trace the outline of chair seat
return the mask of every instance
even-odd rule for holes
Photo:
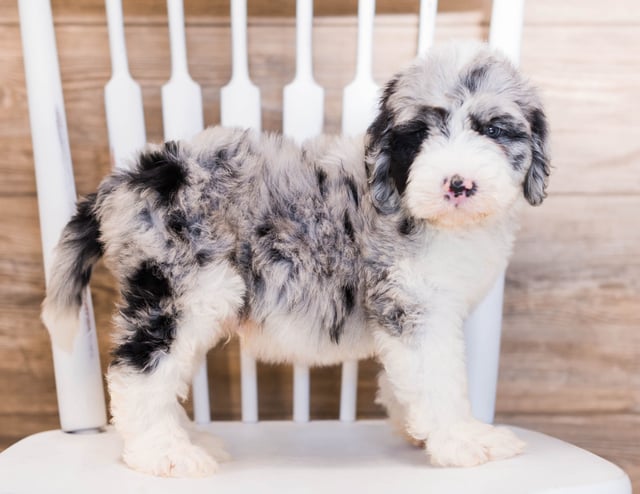
[[[378,493],[401,492],[460,493],[631,494],[629,478],[617,466],[584,450],[546,435],[518,428],[512,428],[528,445],[524,455],[472,468],[435,468],[429,466],[424,453],[395,435],[383,421],[360,421],[353,423],[318,421],[303,424],[290,422],[262,422],[255,424],[232,422],[216,422],[201,427],[223,439],[233,459],[222,464],[217,475],[204,479],[162,479],[131,471],[120,461],[121,441],[112,428],[100,434],[67,434],[57,430],[39,433],[21,440],[0,455],[0,493],[119,493],[127,492],[160,494],[176,492],[203,493],[340,493],[355,492]]]

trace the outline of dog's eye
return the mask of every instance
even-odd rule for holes
[[[483,133],[488,137],[494,139],[500,137],[503,133],[503,129],[494,125],[487,125],[484,129]]]

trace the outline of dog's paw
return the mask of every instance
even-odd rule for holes
[[[477,421],[466,421],[432,431],[427,438],[426,449],[432,464],[436,466],[470,467],[482,464],[488,461],[510,458],[522,452],[526,444],[508,429],[497,427]]]
[[[131,468],[137,471],[161,477],[205,477],[214,474],[218,469],[218,464],[202,447],[184,441],[167,448],[139,448],[135,450],[125,449],[123,456],[124,462]]]
[[[412,435],[405,431],[404,430],[401,434],[401,435],[405,440],[407,442],[412,446],[418,448],[425,448],[426,442],[425,440],[415,438]]]

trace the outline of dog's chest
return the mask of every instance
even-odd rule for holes
[[[407,283],[412,284],[417,292],[442,293],[454,298],[468,308],[474,306],[484,295],[497,276],[506,266],[512,243],[512,236],[498,229],[454,232],[447,231],[439,232],[423,247],[420,255],[407,260],[399,268],[404,272]]]

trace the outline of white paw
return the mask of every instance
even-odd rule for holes
[[[515,456],[523,451],[526,444],[508,429],[494,426],[477,421],[466,421],[432,431],[428,437],[426,448],[433,465],[440,466],[469,467],[479,465],[491,460],[505,459]]]
[[[138,448],[134,450],[126,448],[123,454],[123,460],[129,467],[137,471],[163,477],[203,477],[210,476],[218,470],[218,463],[202,448],[186,441],[182,441],[165,448],[152,447],[146,448]]]
[[[417,448],[424,448],[426,443],[425,440],[423,440],[415,438],[407,432],[403,431],[401,434],[404,439],[411,445]]]

